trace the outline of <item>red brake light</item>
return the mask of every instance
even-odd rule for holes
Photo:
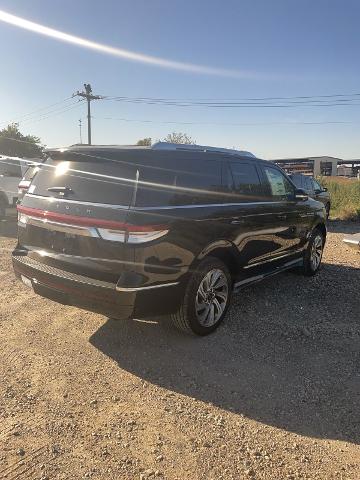
[[[96,228],[100,236],[105,240],[124,241],[131,243],[142,243],[150,241],[165,235],[168,231],[164,225],[133,225],[128,223],[82,216],[70,215],[18,205],[17,208],[21,218],[23,216],[23,222],[20,217],[19,219],[23,224],[26,216],[40,218],[44,220],[70,225]]]

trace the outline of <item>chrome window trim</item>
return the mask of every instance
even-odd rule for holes
[[[39,195],[26,193],[25,197],[37,198],[45,200],[49,202],[50,203],[57,203],[55,202],[63,203],[67,203],[78,204],[88,206],[93,206],[106,207],[116,209],[129,209],[129,205],[118,205],[102,203],[88,202],[83,201],[75,200],[60,198],[50,197]]]
[[[153,289],[166,287],[178,285],[180,283],[178,282],[169,282],[171,283],[166,283],[162,284],[154,285],[139,287],[122,287],[116,286],[116,290],[120,292],[134,292]]]
[[[155,206],[141,207],[132,207],[128,205],[118,205],[102,203],[87,202],[68,199],[49,197],[38,195],[31,194],[27,193],[25,197],[37,198],[49,201],[49,203],[60,202],[70,203],[96,207],[104,207],[114,209],[129,209],[137,211],[158,210],[188,209],[197,208],[216,207],[237,206],[260,205],[267,205],[287,203],[287,200],[271,201],[247,202],[216,203],[210,204],[172,205]]]

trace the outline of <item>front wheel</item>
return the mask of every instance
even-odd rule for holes
[[[176,327],[186,332],[198,335],[207,335],[216,329],[225,317],[230,301],[232,286],[231,276],[225,264],[218,259],[209,257],[203,260],[193,274],[187,286],[182,304],[179,310],[172,315],[172,320]]]
[[[319,229],[315,229],[310,236],[308,245],[306,250],[304,254],[303,263],[303,273],[308,276],[311,276],[316,274],[320,267],[322,258],[325,241],[325,237],[323,233]]]

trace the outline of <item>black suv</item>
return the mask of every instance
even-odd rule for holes
[[[115,318],[139,317],[169,314],[177,326],[188,332],[204,335],[214,330],[224,318],[233,292],[273,274],[300,265],[305,275],[313,275],[319,270],[326,234],[324,206],[296,188],[283,171],[271,162],[260,160],[248,153],[211,147],[177,145],[159,143],[151,147],[81,146],[49,151],[47,159],[37,171],[18,211],[18,244],[13,253],[13,264],[17,276],[38,294],[64,304],[72,305]]]

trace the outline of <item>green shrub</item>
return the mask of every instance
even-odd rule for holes
[[[331,207],[330,216],[332,218],[338,218],[344,220],[353,220],[355,221],[360,220],[360,181],[355,179],[351,179],[332,177],[322,177],[318,179],[322,185],[327,188],[330,194]]]

